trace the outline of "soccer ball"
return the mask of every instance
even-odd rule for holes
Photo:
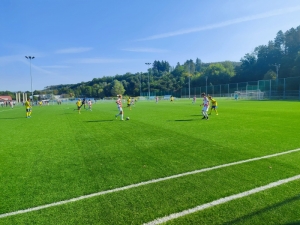
[[[130,120],[130,118],[128,117],[126,117],[126,120]]]

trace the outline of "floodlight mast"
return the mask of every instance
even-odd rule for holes
[[[189,64],[189,100],[190,98],[190,75],[191,77],[190,71],[191,73],[190,68],[190,61]]]
[[[207,96],[207,82],[208,76],[205,76],[206,80],[206,93],[205,93]]]
[[[276,67],[276,83],[277,93],[278,91],[278,73],[280,66],[280,64],[276,64],[275,62],[274,66]],[[278,96],[278,93],[277,94]]]
[[[151,63],[145,63],[148,67],[148,97],[150,101],[150,67]]]
[[[25,56],[25,58],[30,60],[30,70],[31,84],[31,90],[32,100],[33,102],[33,97],[32,84],[32,80],[31,67],[31,60],[35,58],[34,56]]]

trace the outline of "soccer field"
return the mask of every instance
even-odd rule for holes
[[[101,224],[105,225],[126,224],[157,224],[161,223],[181,225],[198,224],[300,224],[300,101],[237,101],[226,99],[218,99],[218,116],[213,112],[208,120],[202,120],[200,98],[196,105],[189,100],[178,99],[174,102],[161,101],[157,104],[153,101],[139,101],[130,111],[123,102],[124,118],[130,117],[129,121],[114,118],[118,111],[114,101],[99,101],[93,105],[93,111],[83,110],[78,115],[75,104],[52,105],[39,107],[34,105],[31,118],[26,118],[25,107],[18,106],[13,109],[7,107],[0,108],[0,129],[1,133],[0,162],[0,224]]]

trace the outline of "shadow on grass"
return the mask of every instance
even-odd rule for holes
[[[22,118],[26,119],[26,117],[15,117],[13,118],[0,118],[1,119],[18,119]]]
[[[91,121],[83,121],[86,122],[111,122],[115,120],[93,120]]]
[[[298,221],[297,221],[289,223],[283,224],[286,225],[300,225],[300,220]]]
[[[194,119],[184,119],[180,120],[166,120],[169,122],[185,122],[194,121]]]
[[[195,115],[190,115],[193,116],[204,116],[201,114],[202,115],[199,114]]]
[[[260,214],[268,212],[285,205],[296,201],[300,201],[300,195],[298,195],[291,198],[287,199],[286,200],[268,207],[266,207],[262,209],[251,213],[241,217],[234,220],[223,223],[223,225],[227,225],[238,224],[242,224],[240,223],[244,221],[252,218],[250,217],[257,216]],[[293,225],[300,224],[300,221],[296,221],[294,222],[293,222],[285,224],[286,225]]]

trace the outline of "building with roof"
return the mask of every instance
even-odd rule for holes
[[[12,97],[10,96],[0,96],[0,101],[12,101]]]

